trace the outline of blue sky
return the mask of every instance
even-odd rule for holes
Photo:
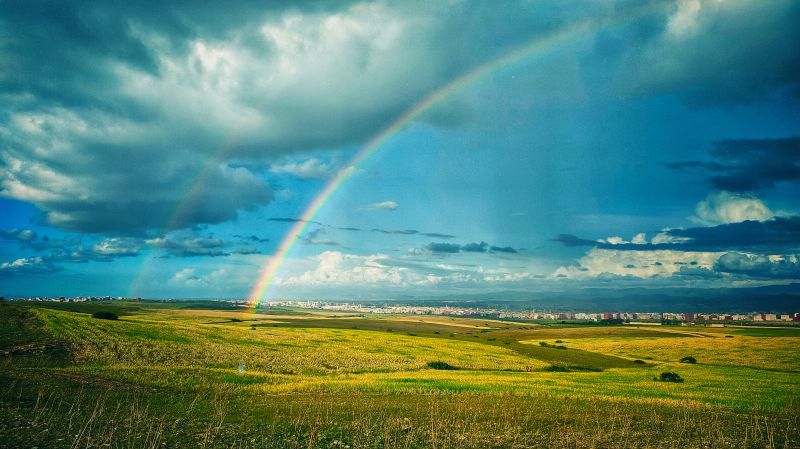
[[[800,278],[800,9],[795,1],[693,0],[650,2],[609,0],[598,2],[525,1],[513,2],[277,2],[267,5],[233,2],[205,7],[179,3],[168,9],[144,0],[121,8],[101,2],[6,2],[0,21],[0,209],[0,294],[8,296],[100,294],[151,297],[246,297],[292,224],[339,170],[354,170],[304,231],[269,291],[271,297],[340,299],[582,290],[589,287],[697,289],[792,284]],[[368,160],[355,168],[348,163],[363,145],[433,92],[476,67],[529,43],[586,22],[610,22],[495,71],[450,95],[396,133]]]

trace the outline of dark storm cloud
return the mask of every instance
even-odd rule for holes
[[[29,229],[12,228],[8,230],[0,230],[0,239],[7,240],[23,242],[29,242],[34,241],[38,238],[36,232]]]
[[[373,228],[368,231],[371,232],[390,235],[412,236],[417,235],[428,237],[450,239],[455,237],[454,235],[442,233],[430,232],[420,232],[419,230],[411,229],[391,229]],[[304,220],[299,218],[285,217],[277,217],[275,218],[268,218],[269,221],[292,223],[301,222],[315,224],[322,227],[322,228],[340,230],[352,232],[360,232],[366,230],[353,227],[336,227],[321,222]],[[335,243],[336,242],[330,242],[326,244]]]
[[[386,234],[403,235],[412,235],[419,234],[419,231],[415,230],[389,230],[374,228],[370,231]]]
[[[369,231],[385,234],[396,235],[417,235],[434,238],[451,239],[456,237],[449,234],[433,232],[421,232],[417,230],[411,229],[400,230],[392,229],[386,229],[374,228]]]
[[[328,234],[329,227],[322,227],[313,230],[307,233],[302,239],[304,243],[312,245],[331,246],[341,246],[340,243],[333,240],[320,238],[320,237]]]
[[[753,254],[746,254],[735,252],[731,252],[723,255],[717,260],[714,266],[715,271],[720,272],[743,275],[750,277],[761,278],[775,278],[782,279],[793,278],[795,279],[800,278],[800,263],[797,255],[771,258],[763,255]]]
[[[567,247],[572,247],[595,246],[599,243],[596,241],[584,239],[578,237],[570,234],[560,234],[551,240],[558,242]]]
[[[56,239],[52,239],[47,236],[40,237],[30,229],[15,229],[0,231],[0,238],[9,241],[15,241],[19,243],[21,248],[32,250],[38,252],[50,252],[42,257],[46,260],[60,262],[69,262],[110,261],[120,257],[128,257],[138,255],[143,242],[139,239],[114,237],[101,240],[94,243],[85,244],[82,238],[75,236],[68,236]]]
[[[448,234],[434,233],[420,233],[420,235],[433,238],[437,238],[450,239],[457,237],[456,236]]]
[[[624,251],[669,250],[696,251],[715,251],[738,250],[785,253],[800,247],[800,215],[790,217],[777,217],[764,221],[756,221],[752,220],[709,227],[698,227],[683,229],[669,229],[661,232],[668,243],[644,243],[640,244],[626,243],[614,244],[589,240],[569,235],[561,235],[554,239],[566,246],[591,246],[603,249],[610,249]]]
[[[745,139],[723,140],[714,144],[710,152],[710,161],[697,160],[676,162],[665,165],[675,170],[697,172],[705,176],[714,188],[729,191],[742,192],[772,188],[777,182],[800,181],[800,137],[789,137],[777,139]]]
[[[514,254],[518,252],[517,250],[511,247],[505,247],[491,246],[490,249],[491,252],[502,253],[507,253]]]
[[[333,240],[326,240],[308,239],[304,239],[303,242],[307,244],[313,245],[328,246],[341,246],[341,244],[340,243]]]
[[[210,237],[195,237],[173,238],[160,237],[158,238],[146,240],[145,243],[154,247],[164,249],[171,257],[198,257],[203,256],[212,257],[227,256],[230,254],[224,250],[229,245],[221,239]]]
[[[487,243],[483,241],[479,243],[470,243],[462,245],[451,243],[439,243],[433,242],[425,246],[425,249],[433,253],[444,254],[453,254],[462,252],[469,253],[499,253],[514,254],[518,252],[517,250],[511,247],[505,247],[491,246]]]
[[[234,249],[233,254],[246,255],[258,254],[262,254],[262,253],[259,249],[250,247],[240,247],[242,248],[238,248]]]
[[[373,15],[365,8],[349,9],[349,2],[230,2],[215,4],[135,2],[123,4],[69,0],[62,2],[4,1],[0,32],[3,51],[0,60],[0,139],[0,196],[27,201],[41,209],[50,224],[73,231],[130,234],[224,222],[235,218],[239,211],[263,206],[271,200],[270,189],[249,168],[225,166],[226,159],[242,158],[258,160],[301,149],[330,148],[362,140],[448,76],[441,65],[427,64],[437,55],[413,50],[419,37],[430,34],[423,28],[382,40],[385,30],[376,20],[405,20],[402,14]],[[345,28],[347,36],[326,34],[325,23],[332,13],[341,14],[361,25]],[[338,72],[333,96],[329,78],[319,79],[317,73]],[[284,45],[301,38],[303,52]],[[291,59],[289,72],[280,70],[285,57]],[[316,58],[319,51],[327,51],[333,58]],[[361,113],[348,111],[356,103]]]
[[[792,0],[779,0],[767,3],[760,1],[715,2],[677,2],[676,7],[667,9],[667,17],[655,17],[655,22],[641,25],[637,34],[638,46],[622,39],[619,44],[624,46],[623,64],[617,69],[622,82],[636,91],[649,94],[667,92],[678,93],[692,105],[702,106],[742,104],[769,97],[786,99],[795,102],[800,101],[800,47],[791,43],[800,41],[800,3]]]
[[[114,72],[116,63],[157,75],[162,69],[157,51],[164,50],[181,54],[190,50],[189,44],[194,38],[225,39],[238,29],[250,30],[267,16],[286,7],[282,2],[254,2],[243,0],[198,5],[192,2],[178,1],[165,8],[163,3],[149,0],[112,4],[102,1],[74,1],[49,2],[14,0],[4,2],[0,25],[4,39],[4,47],[12,70],[4,70],[0,79],[0,92],[17,95],[21,92],[29,93],[37,102],[67,107],[97,107],[114,110],[133,108],[133,112],[145,113],[113,91],[121,82]],[[310,11],[341,7],[345,2],[298,1],[291,4],[293,9]],[[165,40],[166,49],[159,49],[148,39],[154,36]]]
[[[255,208],[269,202],[272,196],[269,188],[261,179],[244,169],[203,162],[199,156],[188,151],[164,151],[154,147],[141,147],[139,143],[126,148],[123,143],[101,146],[98,141],[106,131],[74,115],[65,112],[51,115],[39,122],[33,117],[27,117],[22,125],[7,127],[1,135],[5,147],[0,152],[0,196],[21,199],[36,204],[43,212],[48,223],[70,231],[103,233],[142,234],[149,229],[174,229],[194,226],[201,223],[220,223],[236,217],[239,210]],[[26,126],[30,126],[31,135],[25,136]],[[75,136],[86,132],[93,136]],[[63,143],[74,137],[73,143]]]
[[[738,223],[725,224],[712,227],[701,227],[671,230],[666,232],[671,236],[691,239],[680,246],[698,250],[710,250],[741,249],[771,251],[784,248],[788,249],[800,247],[800,216],[792,217],[778,217],[765,221],[746,221]]]
[[[426,246],[426,249],[434,253],[446,253],[450,254],[457,253],[461,251],[461,246],[457,244],[445,243],[434,243],[432,242]]]
[[[0,231],[0,240],[11,242],[17,242],[20,248],[30,249],[36,251],[42,251],[50,249],[57,249],[80,244],[80,237],[73,236],[56,239],[51,238],[45,235],[39,237],[35,231],[28,229],[11,228],[13,229]]]
[[[605,17],[610,9],[624,15],[626,4],[538,2],[534,8],[528,2],[380,2],[365,4],[327,1],[135,2],[78,1],[45,2],[21,0],[3,2],[0,27],[0,196],[33,203],[52,225],[71,231],[138,235],[230,221],[241,212],[269,204],[273,194],[262,178],[245,165],[227,165],[234,160],[256,164],[295,152],[332,149],[362,143],[428,94],[460,75],[533,39],[591,17]],[[779,89],[797,91],[798,69],[798,5],[797,1],[705,3],[680,37],[665,34],[675,8],[666,8],[628,37],[617,37],[625,50],[598,54],[609,68],[639,80],[632,88],[647,92],[675,91],[738,102]],[[430,122],[456,127],[464,107],[428,111]],[[329,27],[332,17],[342,26]]]
[[[94,243],[85,243],[80,239],[69,238],[61,240],[53,241],[52,245],[46,245],[39,241],[33,248],[39,251],[50,250],[46,255],[40,256],[44,260],[49,262],[86,263],[91,261],[100,262],[110,262],[118,258],[133,257],[138,256],[144,243],[141,239],[135,238],[114,237],[101,240]]]
[[[244,241],[256,243],[265,243],[270,241],[270,239],[268,238],[260,237],[256,235],[244,236],[245,235],[234,234],[233,237]]]
[[[282,222],[291,223],[295,223],[299,222],[316,224],[322,226],[328,226],[323,224],[316,221],[314,221],[304,220],[299,218],[281,217],[278,217],[274,218],[269,218],[268,221]]]
[[[477,243],[469,243],[461,246],[461,251],[468,252],[487,252],[488,243],[481,241],[483,242]]]

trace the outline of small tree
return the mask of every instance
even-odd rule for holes
[[[457,370],[458,368],[451,365],[446,362],[442,361],[433,361],[427,363],[427,366],[432,369],[441,370]]]
[[[118,315],[114,313],[105,311],[96,311],[92,313],[92,318],[111,320],[116,320],[118,319]]]
[[[685,381],[684,380],[681,376],[676,373],[672,372],[662,372],[658,380],[665,382],[681,383]]]
[[[696,358],[695,358],[691,356],[687,356],[682,358],[681,357],[680,362],[683,363],[696,364],[697,362]]]

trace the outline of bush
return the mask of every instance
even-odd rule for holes
[[[633,363],[638,364],[646,364],[646,362],[642,360],[638,359],[637,359],[633,361]]]
[[[116,320],[118,319],[118,315],[114,313],[105,311],[96,311],[92,313],[92,318],[111,320]]]
[[[544,369],[544,371],[555,372],[571,372],[575,371],[594,372],[602,372],[602,369],[590,366],[580,365],[555,364],[549,366]]]
[[[660,375],[658,380],[662,381],[663,382],[669,382],[680,383],[684,382],[684,380],[681,376],[676,373],[672,372],[662,372]]]
[[[696,358],[695,358],[691,356],[687,356],[682,358],[681,357],[680,362],[683,363],[696,364],[697,362]]]
[[[547,367],[546,366],[545,371],[556,372],[570,372],[571,370],[570,368],[564,365],[551,365]]]
[[[441,361],[432,361],[427,363],[427,367],[438,370],[457,370],[458,368],[451,365],[445,362]]]

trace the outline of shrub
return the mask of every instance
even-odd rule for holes
[[[696,364],[697,362],[696,358],[695,358],[691,356],[687,356],[682,358],[681,357],[680,362],[683,363]]]
[[[570,372],[571,370],[570,368],[564,365],[551,365],[547,367],[546,366],[545,371],[556,372]]]
[[[684,382],[684,380],[681,376],[676,373],[672,372],[662,372],[660,375],[658,380],[662,381],[663,382],[669,382],[680,383]]]
[[[457,370],[458,368],[451,365],[446,362],[440,361],[432,361],[427,363],[427,366],[432,369],[441,370]]]
[[[549,347],[550,345],[548,343],[544,342],[539,342],[539,345],[542,347]]]
[[[563,343],[563,341],[561,340],[555,340],[555,343]]]
[[[544,371],[555,372],[571,372],[575,371],[594,372],[602,372],[602,369],[590,366],[578,365],[555,364],[549,366],[544,369]]]
[[[111,320],[116,320],[118,319],[118,315],[114,313],[105,311],[96,311],[92,313],[92,318]]]
[[[638,364],[646,364],[646,362],[642,360],[638,359],[637,359],[633,361],[633,363]]]

